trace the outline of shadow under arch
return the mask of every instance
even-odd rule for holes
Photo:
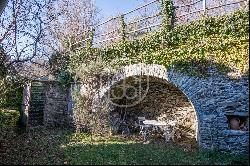
[[[167,85],[179,90],[186,98],[190,104],[194,111],[195,115],[195,127],[196,125],[195,132],[195,137],[198,144],[199,145],[200,145],[199,122],[199,112],[197,112],[195,106],[186,93],[179,86],[179,84],[174,83],[177,81],[172,80],[171,74],[167,70],[164,66],[155,64],[133,64],[135,65],[130,65],[126,66],[121,69],[114,75],[108,81],[106,85],[102,86],[101,90],[100,88],[100,93],[95,96],[94,98],[95,100],[94,105],[97,106],[104,102],[109,102],[109,108],[110,110],[114,110],[117,105],[118,104],[113,104],[114,102],[110,100],[110,91],[116,87],[122,85],[125,81],[125,85],[128,79],[131,83],[131,78],[142,78],[141,80],[145,83],[152,82],[152,80],[161,84]],[[123,96],[119,96],[123,98],[125,97]],[[134,107],[135,105],[131,106]],[[122,98],[119,99],[122,100]]]

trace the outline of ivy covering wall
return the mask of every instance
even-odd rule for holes
[[[75,72],[82,63],[87,64],[92,61],[100,59],[106,63],[115,63],[121,66],[129,64],[141,63],[152,64],[152,63],[164,65],[166,68],[173,67],[183,72],[205,76],[209,68],[210,67],[215,66],[223,72],[227,72],[233,70],[237,70],[243,74],[248,73],[249,67],[249,37],[249,13],[245,10],[240,10],[233,13],[217,17],[205,17],[200,20],[195,21],[179,26],[172,26],[173,22],[173,12],[172,3],[169,3],[169,0],[165,0],[162,6],[163,14],[164,17],[161,31],[150,33],[132,41],[123,40],[105,48],[93,48],[89,47],[71,52],[69,64],[71,71]]]

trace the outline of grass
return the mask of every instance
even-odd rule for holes
[[[74,143],[68,146],[63,147],[66,153],[66,159],[67,163],[72,164],[78,164],[105,165],[109,164],[116,165],[177,165],[188,165],[195,164],[204,165],[211,164],[226,165],[233,164],[237,163],[248,164],[247,156],[235,156],[214,151],[197,150],[185,149],[171,145],[166,145],[160,144],[153,142],[146,144],[128,139],[119,137],[113,137],[104,139],[101,137],[96,139],[91,143],[89,137],[81,138],[81,134],[77,134],[73,136]],[[77,138],[80,136],[80,139]],[[244,161],[245,163],[241,162]]]
[[[214,151],[196,150],[197,149],[189,150],[171,145],[162,145],[154,142],[146,144],[126,138],[120,137],[93,137],[91,140],[91,136],[81,133],[75,133],[69,130],[56,129],[52,130],[40,129],[35,129],[35,130],[20,134],[10,140],[9,146],[4,153],[1,153],[0,162],[2,164],[72,164],[83,165],[87,164],[94,165],[105,165],[110,164],[115,165],[134,164],[139,165],[143,164],[150,165],[160,165],[164,164],[175,165],[186,165],[184,164],[193,165],[212,165],[249,164],[248,156],[232,155]]]
[[[54,164],[99,165],[123,165],[127,164],[136,165],[193,165],[221,165],[240,164],[249,165],[249,161],[248,156],[227,154],[215,151],[211,151],[199,150],[195,148],[186,148],[182,146],[177,146],[169,144],[164,144],[155,141],[144,143],[134,137],[126,137],[118,136],[106,137],[98,136],[92,137],[89,135],[82,133],[75,133],[67,129],[52,129],[36,128],[19,134],[13,130],[1,130],[1,132],[7,132],[6,134],[1,133],[0,137],[1,143],[0,164]],[[8,137],[3,138],[4,135],[8,135]]]

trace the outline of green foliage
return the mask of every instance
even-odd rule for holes
[[[15,110],[12,110],[0,109],[0,128],[2,128],[6,126],[15,126],[17,121],[18,121],[19,116],[19,112]]]
[[[57,76],[57,80],[58,80],[60,85],[64,87],[67,87],[74,81],[71,73],[70,72],[61,70]]]
[[[73,74],[68,71],[69,62],[69,58],[70,59],[68,54],[64,54],[59,52],[55,52],[51,57],[49,61],[50,70],[52,74],[56,76],[56,80],[59,81],[59,82],[62,87],[66,87],[70,85],[71,82],[73,82]]]
[[[214,66],[225,72],[230,70],[233,68],[237,68],[241,73],[245,73],[249,70],[248,57],[249,48],[248,41],[248,35],[249,25],[248,21],[249,17],[248,11],[241,10],[230,14],[219,17],[205,17],[200,20],[191,22],[184,25],[177,26],[170,30],[165,30],[148,34],[132,41],[124,41],[116,43],[104,49],[92,48],[83,48],[80,50],[73,51],[70,56],[70,67],[73,71],[77,69],[77,67],[83,63],[87,64],[92,61],[95,61],[98,57],[107,62],[111,62],[113,59],[117,59],[117,65],[123,66],[128,64],[143,63],[150,64],[152,63],[164,65],[167,69],[174,66],[179,70],[191,74],[205,76],[208,68]],[[164,9],[165,13],[172,14],[168,4],[171,2],[165,1],[163,2],[167,4],[168,8]]]
[[[116,61],[109,62],[103,61],[97,57],[96,61],[91,61],[87,64],[83,63],[76,68],[75,73],[76,78],[80,78],[78,81],[82,82],[86,85],[87,83],[87,92],[81,94],[77,91],[73,91],[73,96],[75,103],[74,110],[74,114],[76,122],[75,126],[77,131],[82,131],[89,132],[92,134],[109,134],[109,130],[108,109],[107,105],[103,104],[104,105],[99,105],[95,108],[99,111],[93,111],[93,101],[94,97],[100,89],[101,84],[105,82],[114,71],[116,67]]]
[[[12,83],[10,84],[2,84],[2,86],[5,86],[5,93],[4,91],[3,95],[5,96],[1,96],[0,99],[0,110],[1,108],[12,109],[19,110],[22,102],[22,98],[23,88],[21,84],[22,83]],[[4,87],[0,87],[3,88],[4,88]]]
[[[66,71],[69,64],[69,56],[66,54],[65,54],[58,52],[54,52],[56,53],[52,54],[51,59],[50,57],[49,64],[51,73],[55,75],[56,76],[60,74],[62,70],[63,71]]]
[[[114,59],[111,61],[110,62],[104,61],[100,58],[98,58],[94,61],[91,61],[87,63],[83,63],[78,65],[76,69],[71,72],[74,72],[76,77],[77,78],[81,79],[79,80],[86,83],[95,77],[99,77],[104,76],[110,74],[112,74],[120,67],[116,64],[118,63],[117,60]]]
[[[15,109],[19,110],[22,100],[22,89],[23,91],[22,84],[22,80],[18,75],[13,65],[7,65],[8,60],[9,58],[5,53],[1,46],[0,47],[0,108]]]

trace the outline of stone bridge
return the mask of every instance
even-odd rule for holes
[[[206,78],[202,78],[197,76],[191,76],[178,72],[173,69],[167,70],[164,66],[153,64],[136,64],[132,65],[126,66],[120,70],[104,85],[100,91],[100,93],[95,96],[95,106],[102,102],[109,90],[120,82],[130,77],[139,76],[148,76],[157,79],[158,81],[173,85],[183,92],[192,104],[196,113],[197,119],[197,141],[200,146],[206,148],[237,153],[249,153],[249,129],[246,131],[240,130],[232,130],[229,126],[229,117],[238,117],[244,119],[246,125],[249,128],[249,98],[248,77],[244,77],[237,79],[233,79],[226,75],[221,74],[215,69],[211,69],[209,72],[210,76]],[[65,119],[58,122],[58,113],[61,117],[73,115],[74,113],[71,109],[70,111],[69,103],[71,103],[70,91],[67,91],[67,97],[59,97],[66,93],[58,90],[57,84],[48,82],[44,84],[46,88],[45,93],[46,99],[44,103],[44,125],[53,123],[65,123]],[[59,100],[61,103],[55,107],[50,107],[49,104],[58,103]],[[26,111],[27,115],[32,110]],[[62,105],[62,99],[64,102],[64,108]]]

